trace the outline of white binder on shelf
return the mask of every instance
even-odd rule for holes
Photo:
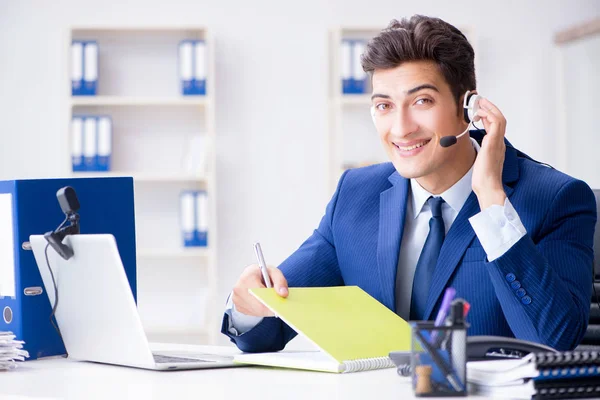
[[[184,247],[190,247],[195,246],[195,191],[182,191],[180,195],[180,221],[183,238],[183,243]]]
[[[353,42],[352,55],[352,77],[353,93],[362,94],[366,93],[367,87],[367,75],[362,68],[361,60],[360,59],[366,48],[365,42],[361,40],[357,40]]]
[[[83,43],[79,41],[73,41],[71,45],[71,73],[72,95],[74,96],[83,95]]]
[[[196,246],[207,246],[208,222],[208,200],[206,191],[197,191],[195,198],[196,203],[195,212],[196,212],[195,219],[195,230]]]
[[[179,77],[181,81],[183,95],[194,95],[193,68],[193,57],[194,49],[193,42],[189,40],[185,40],[180,42],[179,47]]]
[[[353,93],[352,76],[352,71],[351,67],[352,63],[352,42],[344,38],[341,43],[340,50],[340,72],[342,83],[342,94],[348,94]]]
[[[110,164],[112,152],[112,119],[108,116],[99,116],[97,122],[97,166],[96,171],[110,171]]]
[[[97,171],[97,121],[96,117],[87,117],[84,119],[83,132],[83,157],[84,171]]]
[[[98,44],[94,41],[85,42],[83,52],[84,58],[83,77],[83,94],[88,95],[96,95],[97,91],[98,73]]]
[[[194,94],[199,95],[206,95],[206,80],[207,76],[206,65],[206,44],[203,40],[194,41],[194,74],[193,78],[194,84]]]
[[[71,135],[72,171],[77,172],[84,171],[83,152],[83,118],[78,116],[73,116],[71,123]]]

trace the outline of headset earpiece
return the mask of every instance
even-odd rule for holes
[[[465,121],[468,124],[466,129],[462,133],[458,135],[453,135],[445,136],[440,139],[440,145],[445,148],[456,144],[458,139],[469,132],[469,129],[472,124],[475,129],[480,131],[484,131],[476,127],[473,123],[479,121],[480,117],[476,114],[479,108],[479,102],[481,98],[475,91],[466,91],[463,98],[463,117]]]
[[[467,123],[480,121],[480,117],[476,114],[479,108],[479,100],[482,98],[475,92],[467,91],[464,96],[463,107],[463,114],[464,118]]]

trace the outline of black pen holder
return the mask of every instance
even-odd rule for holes
[[[415,395],[419,397],[462,396],[467,396],[466,357],[467,324],[463,324],[451,326],[435,326],[432,321],[413,321],[411,325],[412,338],[411,357],[412,382]]]

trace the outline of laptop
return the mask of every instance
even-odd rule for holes
[[[66,260],[59,256],[42,235],[30,235],[30,243],[51,305],[55,304],[55,293],[51,275],[46,260],[46,254],[56,282],[58,294],[58,303],[55,316],[69,357],[74,359],[155,370],[202,369],[241,366],[233,363],[233,357],[214,354],[197,354],[185,353],[185,357],[173,356],[178,352],[167,349],[158,353],[152,352],[143,328],[118,250],[114,236],[109,234],[67,236],[63,242],[74,250],[74,256]]]

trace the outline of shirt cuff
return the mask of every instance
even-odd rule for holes
[[[239,336],[249,331],[257,325],[262,321],[263,317],[254,316],[250,316],[242,313],[236,310],[235,305],[232,300],[232,293],[230,293],[227,302],[225,312],[228,316],[228,332],[235,336]]]
[[[487,255],[488,261],[490,262],[502,256],[507,251],[527,233],[517,213],[507,197],[503,206],[497,205],[492,205],[469,219],[470,223]]]

